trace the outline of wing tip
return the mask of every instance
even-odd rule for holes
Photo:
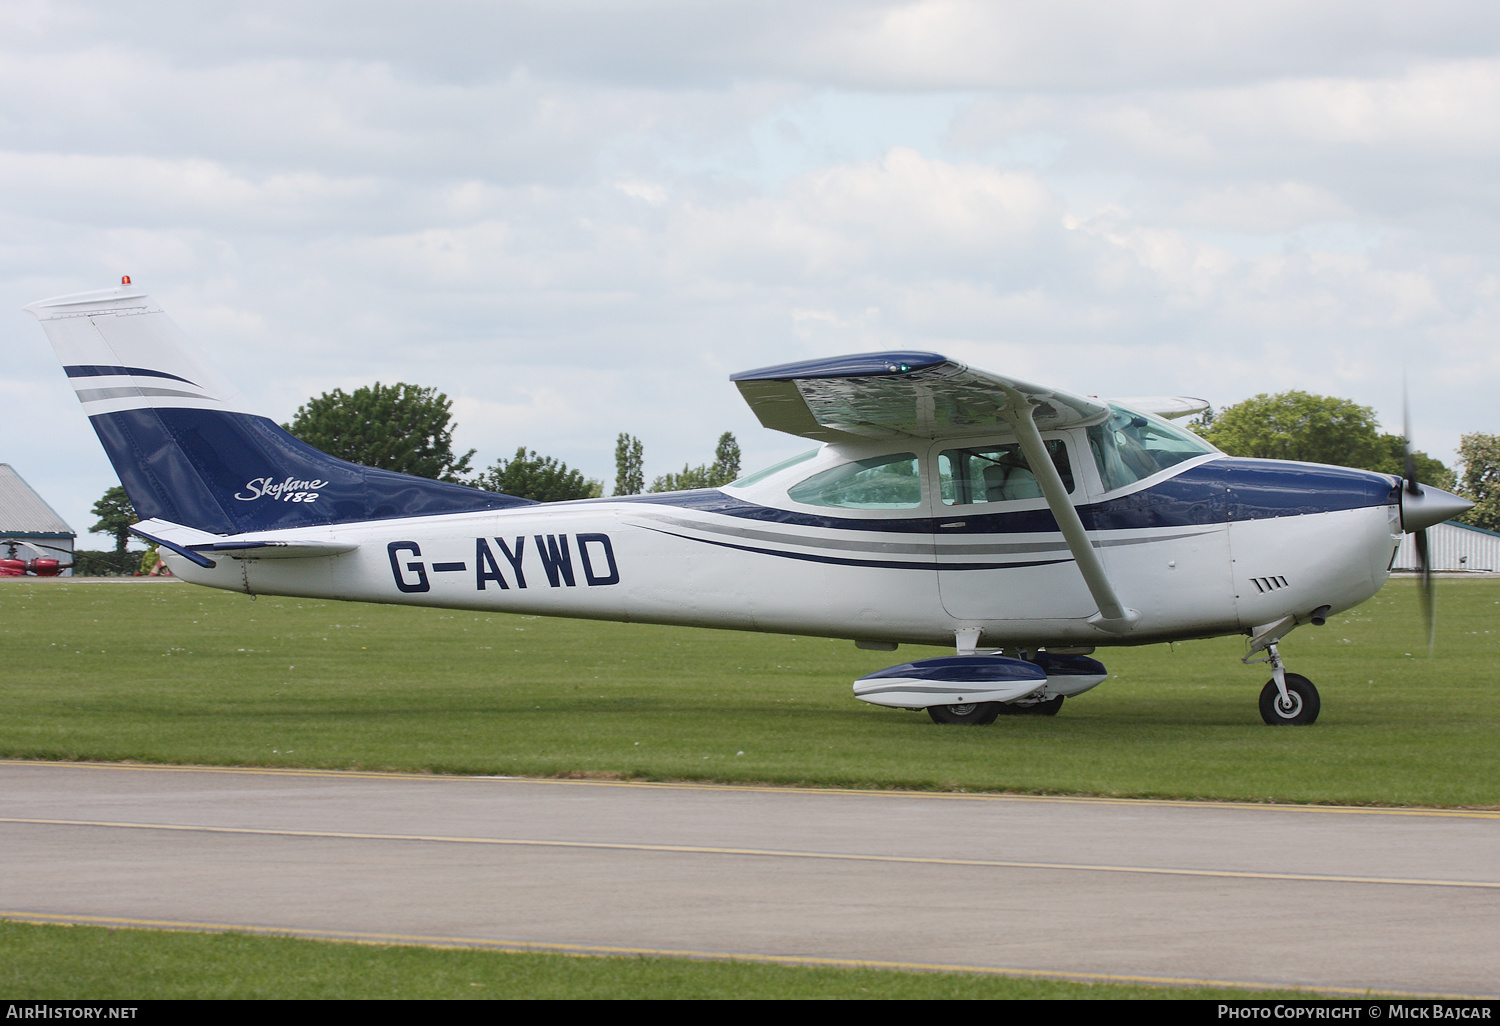
[[[859,353],[794,362],[745,371],[730,375],[731,382],[767,380],[785,380],[897,375],[956,362],[940,354],[923,351],[889,351],[883,352]]]

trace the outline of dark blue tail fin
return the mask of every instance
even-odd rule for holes
[[[220,535],[529,505],[530,500],[358,465],[330,456],[295,438],[267,418],[245,411],[240,395],[218,373],[193,356],[180,329],[144,293],[125,287],[46,300],[25,307],[40,320],[138,514]]]

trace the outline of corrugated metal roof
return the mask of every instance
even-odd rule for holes
[[[0,535],[31,535],[76,537],[75,532],[20,476],[9,464],[0,464]]]

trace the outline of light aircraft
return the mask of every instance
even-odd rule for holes
[[[954,645],[955,655],[900,664],[854,682],[855,697],[877,705],[926,710],[937,723],[991,723],[1000,713],[1050,713],[1107,677],[1094,649],[1243,633],[1273,672],[1259,700],[1267,724],[1311,724],[1321,708],[1315,685],[1283,667],[1277,644],[1290,630],[1361,603],[1383,586],[1402,532],[1420,532],[1470,507],[1467,500],[1407,478],[1331,466],[1228,457],[1168,420],[1206,408],[1200,399],[1154,398],[1109,402],[986,372],[926,351],[867,353],[746,371],[731,378],[764,426],[814,440],[819,446],[720,488],[547,504],[344,462],[310,447],[246,406],[238,391],[194,354],[179,328],[127,277],[120,287],[31,303],[141,520],[132,530],[160,547],[171,571],[187,581],[231,591],[828,636],[887,652],[902,643]]]

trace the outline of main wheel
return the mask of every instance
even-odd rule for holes
[[[1315,722],[1320,712],[1320,698],[1316,687],[1304,676],[1286,672],[1285,677],[1289,701],[1283,702],[1274,679],[1267,682],[1260,695],[1259,706],[1264,722],[1269,725],[1309,725]]]
[[[968,704],[926,707],[928,714],[935,723],[942,724],[986,725],[994,722],[1000,711],[1000,703],[968,703]]]
[[[1057,695],[1050,699],[1019,708],[1020,712],[1024,714],[1043,716],[1056,716],[1063,704],[1065,696]]]

